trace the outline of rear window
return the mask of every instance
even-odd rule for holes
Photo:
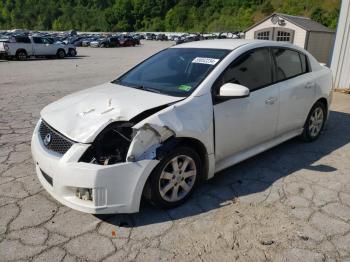
[[[279,81],[293,77],[301,74],[306,72],[307,71],[307,67],[306,58],[303,54],[304,58],[303,64],[302,62],[301,55],[300,57],[299,52],[287,49],[279,48],[275,48],[273,49],[272,49],[276,60],[277,72],[277,81]]]
[[[306,55],[299,53],[299,55],[301,60],[302,72],[305,73],[309,72],[308,61]]]
[[[18,43],[31,43],[30,39],[27,37],[15,37],[15,41]]]

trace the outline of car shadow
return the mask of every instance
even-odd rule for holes
[[[158,209],[143,201],[139,213],[131,214],[97,215],[98,218],[108,223],[122,227],[134,227],[180,219],[193,216],[219,208],[226,205],[234,204],[237,199],[257,193],[266,191],[277,181],[295,172],[302,170],[307,170],[319,172],[319,175],[336,171],[336,167],[323,164],[317,164],[316,162],[325,156],[342,147],[350,142],[350,114],[335,111],[331,111],[329,120],[322,134],[318,140],[312,143],[306,143],[296,138],[290,140],[265,152],[240,163],[216,174],[214,178],[205,182],[199,187],[188,201],[175,209],[165,210]]]

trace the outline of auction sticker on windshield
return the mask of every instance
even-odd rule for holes
[[[218,59],[211,58],[201,57],[196,57],[193,61],[192,59],[192,63],[198,63],[203,64],[214,65],[220,60]]]

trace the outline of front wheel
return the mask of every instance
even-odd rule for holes
[[[304,141],[311,142],[317,139],[320,135],[325,123],[326,117],[327,112],[326,111],[325,105],[321,102],[317,102],[311,109],[304,126],[304,129],[302,134],[301,137]]]
[[[66,56],[64,55],[66,55],[64,50],[60,49],[57,51],[56,57],[57,55],[57,58],[62,59]]]
[[[192,194],[200,179],[201,171],[201,160],[197,153],[192,149],[188,147],[178,147],[160,161],[160,162],[153,171],[146,187],[146,197],[155,205],[161,208],[170,208],[178,206],[185,202],[190,196]]]
[[[70,50],[69,48],[69,56],[74,57],[77,55],[77,51],[75,49],[71,48]]]

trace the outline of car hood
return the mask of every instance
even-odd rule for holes
[[[181,97],[175,97],[151,92],[123,86],[111,83],[107,83],[102,85],[77,92],[63,98],[46,106],[41,112],[41,118],[53,128],[70,139],[77,142],[86,143],[92,142],[95,138],[109,123],[117,121],[127,121],[146,110],[178,101],[184,99]]]

